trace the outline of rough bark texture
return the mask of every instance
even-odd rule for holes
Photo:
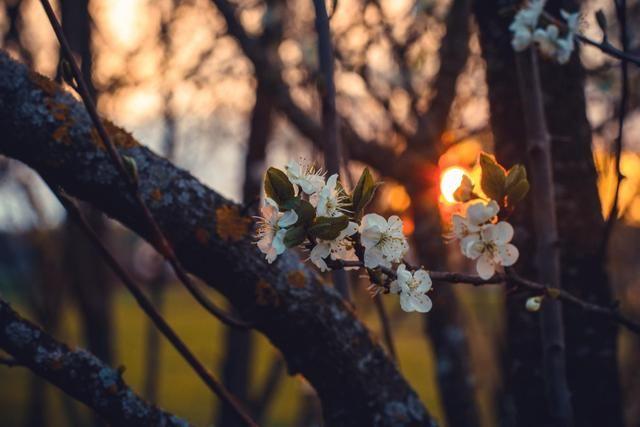
[[[17,314],[4,300],[0,299],[0,347],[38,375],[60,388],[66,393],[87,405],[108,422],[115,426],[189,426],[187,422],[148,403],[138,396],[124,383],[119,373],[87,351],[80,349],[72,350]]]
[[[281,350],[287,361],[290,372],[303,374],[316,389],[323,403],[323,415],[327,424],[343,426],[382,425],[429,425],[433,422],[419,399],[365,328],[333,289],[325,285],[314,271],[305,267],[294,253],[283,254],[273,265],[268,265],[253,243],[251,219],[243,215],[240,207],[207,188],[190,175],[137,143],[133,137],[110,123],[104,123],[121,152],[135,161],[140,179],[140,193],[186,268],[223,293],[243,317],[249,320]],[[0,152],[25,162],[39,172],[50,184],[62,186],[69,194],[88,201],[143,236],[147,228],[95,132],[82,105],[49,80],[31,72],[2,53],[0,59],[0,124],[4,136],[0,142]]]
[[[598,257],[598,246],[604,225],[596,185],[596,175],[591,150],[591,130],[585,112],[583,70],[575,53],[571,62],[563,67],[544,60],[541,66],[543,97],[552,143],[553,165],[561,258],[563,288],[587,300],[605,305],[612,302],[603,260]],[[567,306],[564,312],[567,353],[567,370],[574,411],[575,424],[581,426],[622,425],[616,359],[615,355],[617,327],[589,314]],[[513,5],[494,0],[477,1],[475,12],[481,32],[481,45],[486,62],[492,125],[498,159],[507,166],[524,161],[525,143],[523,112],[519,98],[513,50],[510,45],[511,35],[507,28],[513,16],[505,11]],[[534,426],[548,425],[548,412],[544,402],[539,335],[537,316],[522,309],[524,300],[509,297],[508,312],[510,365],[508,393],[514,396],[518,425]],[[531,206],[523,205],[515,218],[517,244],[523,253],[531,253],[534,238],[530,218]],[[548,2],[548,10],[557,14],[557,8],[575,9],[574,3]],[[533,278],[532,266],[523,256],[519,264],[520,271]]]

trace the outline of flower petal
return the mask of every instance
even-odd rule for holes
[[[508,223],[504,221],[501,221],[495,224],[494,231],[494,237],[493,242],[499,245],[508,243],[512,239],[514,234],[514,230],[512,226]]]
[[[330,252],[330,244],[322,242],[324,243],[319,243],[315,246],[313,248],[310,253],[310,260],[323,272],[329,268],[324,260],[325,257],[329,256]]]
[[[504,244],[506,245],[501,245],[497,247],[497,256],[499,260],[501,265],[506,266],[510,266],[514,264],[517,260],[519,256],[519,252],[516,246],[512,244]]]
[[[471,259],[475,259],[481,256],[485,249],[484,243],[478,239],[474,240],[470,239],[466,241],[466,246],[462,248],[462,254]]]
[[[410,295],[404,292],[400,294],[400,304],[403,311],[407,312],[411,312],[415,311],[414,306],[412,299]]]
[[[294,224],[298,221],[298,216],[296,212],[292,210],[285,212],[282,216],[278,221],[278,226],[283,227],[283,228],[288,227]]]
[[[476,265],[476,269],[480,277],[485,280],[491,278],[495,273],[495,266],[490,254],[485,251],[478,259]]]
[[[416,290],[417,292],[421,292],[423,293],[428,291],[432,286],[432,281],[427,271],[422,269],[418,269],[412,276],[420,283]]]
[[[371,247],[373,248],[365,249],[364,259],[365,267],[370,268],[375,268],[379,266],[383,266],[387,267],[391,265],[383,256],[382,252],[376,247]]]
[[[411,302],[415,311],[422,313],[426,313],[430,311],[432,307],[432,301],[427,295],[423,294],[412,294],[411,297]]]
[[[403,221],[397,215],[393,215],[388,218],[387,223],[387,229],[389,234],[395,237],[398,236],[404,236],[403,231]]]

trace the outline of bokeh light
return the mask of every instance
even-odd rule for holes
[[[440,182],[440,190],[442,195],[444,199],[447,203],[455,203],[454,194],[461,182],[464,175],[467,175],[466,171],[461,167],[453,166],[445,169],[441,175]]]

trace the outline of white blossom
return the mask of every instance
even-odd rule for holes
[[[479,275],[484,279],[488,279],[495,274],[496,265],[509,266],[513,265],[517,260],[519,255],[519,251],[513,244],[509,243],[514,235],[513,227],[507,222],[502,221],[495,224],[489,224],[483,225],[479,234],[473,234],[464,243],[463,254],[469,258],[476,260],[476,269]]]
[[[557,26],[553,25],[549,25],[544,29],[538,29],[534,32],[533,39],[537,43],[541,53],[550,58],[554,58],[556,54],[558,47],[557,41],[558,43],[559,30]]]
[[[390,267],[392,262],[400,262],[402,258],[408,250],[408,244],[402,230],[403,226],[402,220],[397,216],[392,216],[387,220],[377,214],[368,214],[363,217],[360,227],[361,243],[365,249],[364,258],[365,267],[370,268],[374,268],[379,266]]]
[[[536,312],[540,309],[542,301],[542,297],[540,296],[533,296],[535,297],[528,298],[525,305],[527,311],[532,312]]]
[[[351,243],[346,238],[355,234],[358,230],[358,224],[354,222],[349,222],[348,226],[339,233],[335,240],[325,240],[317,239],[317,243],[312,249],[310,253],[310,260],[323,272],[329,269],[326,263],[325,258],[329,256],[334,260],[358,261],[358,259]]]
[[[569,61],[575,46],[573,37],[568,36],[567,38],[561,39],[558,40],[558,49],[556,53],[556,58],[557,62],[561,64],[565,64]]]
[[[530,29],[520,25],[514,26],[512,23],[511,30],[513,32],[513,36],[511,44],[514,50],[518,52],[524,51],[526,49],[531,45],[532,41],[532,33]]]
[[[514,17],[514,19],[509,28],[513,32],[512,47],[517,51],[524,51],[533,41],[532,36],[537,24],[545,4],[545,0],[530,0],[525,7],[519,10]]]
[[[468,242],[473,242],[479,239],[481,230],[483,225],[493,220],[498,213],[500,208],[496,202],[492,200],[487,203],[480,201],[471,204],[466,208],[466,216],[454,214],[452,217],[452,233],[451,237],[459,240],[461,251],[465,256],[469,257],[466,251],[469,246]]]
[[[325,184],[324,173],[320,170],[316,170],[312,165],[301,162],[297,162],[292,160],[285,167],[286,174],[291,182],[295,185],[299,186],[302,191],[303,192],[309,195],[313,194],[321,190]]]
[[[267,261],[271,263],[281,254],[286,250],[284,239],[286,232],[286,228],[294,224],[298,221],[298,216],[295,211],[291,210],[284,213],[279,212],[278,205],[271,199],[267,198],[261,209],[262,216],[258,218],[258,229],[257,233],[258,239],[257,246],[266,256]]]
[[[536,30],[533,37],[539,48],[542,54],[556,61],[561,64],[564,64],[568,62],[575,47],[573,35],[570,31],[565,38],[559,38],[559,29],[554,25],[550,25],[545,29],[540,29]]]
[[[401,307],[404,311],[409,312],[417,311],[423,313],[430,311],[432,307],[432,300],[425,294],[431,289],[432,283],[430,276],[425,270],[419,269],[413,273],[405,268],[405,264],[400,264],[396,271],[396,280],[391,283],[390,289],[392,293],[399,293]]]
[[[578,31],[579,23],[579,12],[574,13],[570,13],[564,10],[560,11],[562,17],[565,19],[569,35],[572,37],[576,35]]]
[[[348,198],[342,189],[338,184],[338,174],[332,174],[320,191],[311,198],[311,203],[315,204],[317,216],[332,217],[337,217],[341,215],[345,212],[348,205]]]

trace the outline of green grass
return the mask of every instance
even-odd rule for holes
[[[159,405],[199,426],[211,425],[212,416],[218,405],[217,400],[195,375],[172,347],[163,338],[161,348],[161,367],[159,397]],[[165,317],[202,362],[210,366],[214,372],[218,372],[224,352],[223,326],[200,308],[185,291],[177,287],[173,287],[167,291],[165,302]],[[421,318],[417,315],[401,315],[396,326],[395,338],[398,349],[401,369],[434,416],[441,420],[441,406],[437,395],[432,351],[423,336]],[[123,291],[116,294],[115,313],[116,366],[121,365],[125,366],[124,379],[136,392],[142,389],[147,320],[132,298]],[[23,368],[0,367],[0,424],[5,427],[22,425],[28,410],[28,388],[33,375]],[[269,426],[286,426],[291,424],[297,415],[301,392],[306,386],[301,378],[287,377],[281,384],[268,416]],[[264,337],[255,334],[255,359],[252,365],[253,386],[261,383],[276,351]],[[63,394],[54,387],[47,386],[47,397],[46,419],[51,420],[51,425],[66,425],[67,421],[63,405]],[[65,311],[62,332],[56,337],[72,345],[80,345],[78,317],[74,309]],[[372,329],[374,337],[379,335],[379,325],[370,305],[364,301],[359,304],[359,314]],[[397,310],[395,298],[389,297],[384,300],[390,310]],[[88,411],[82,409],[81,416],[88,420]],[[25,314],[25,309],[16,304],[16,308]]]

